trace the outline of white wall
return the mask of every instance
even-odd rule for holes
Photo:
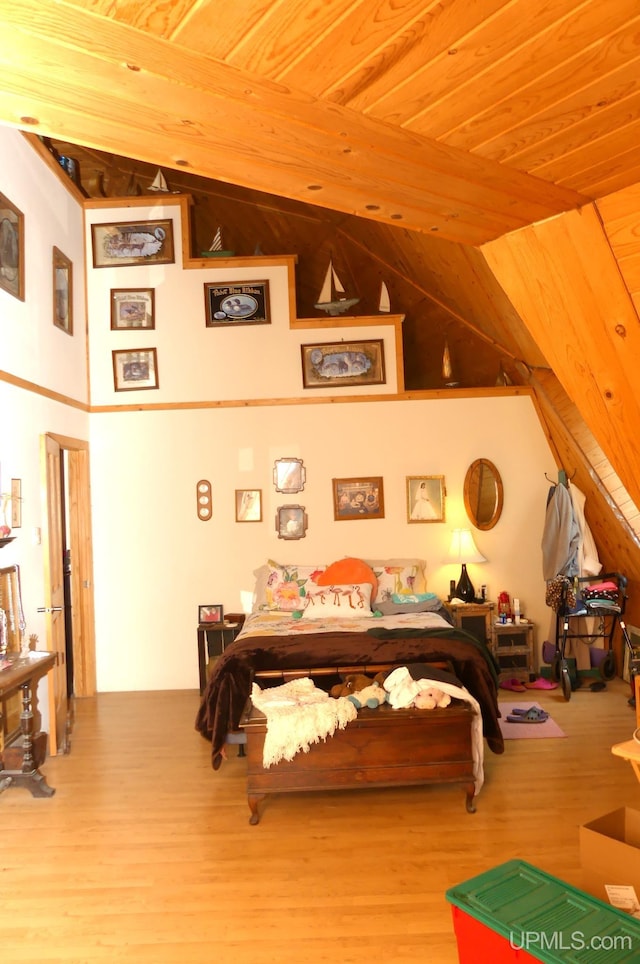
[[[523,610],[538,623],[540,642],[550,613],[544,604],[540,543],[547,487],[555,465],[529,397],[328,403],[324,394],[301,387],[300,343],[334,340],[335,331],[289,329],[287,283],[282,267],[259,270],[271,283],[273,324],[225,330],[205,328],[203,281],[255,277],[249,269],[181,270],[179,247],[180,225],[176,221],[176,265],[88,269],[89,340],[92,404],[103,409],[90,415],[0,379],[0,463],[3,479],[23,478],[23,528],[16,542],[3,550],[3,565],[17,560],[22,566],[28,631],[42,633],[43,565],[41,548],[31,543],[32,528],[41,525],[39,439],[43,431],[90,438],[98,681],[99,690],[189,688],[197,686],[196,627],[198,604],[221,602],[228,611],[244,607],[253,587],[252,571],[269,557],[292,562],[329,562],[346,554],[369,556],[421,556],[427,560],[430,588],[446,597],[449,579],[458,577],[457,567],[442,565],[452,528],[465,523],[462,489],[466,469],[477,457],[491,458],[503,476],[505,499],[503,518],[492,531],[475,535],[488,564],[469,567],[475,584],[487,583],[491,599],[503,589],[520,598]],[[84,230],[64,189],[17,132],[0,128],[0,153],[17,161],[0,175],[0,189],[24,211],[27,221],[27,301],[24,305],[0,290],[1,370],[79,400],[85,399],[82,273],[76,269],[76,333],[72,339],[51,325],[51,273],[43,270],[54,243],[76,262],[92,222],[180,216],[174,204],[146,209],[90,208]],[[333,521],[332,477],[383,476],[385,519]],[[110,332],[109,290],[131,286],[156,288],[156,331]],[[114,393],[111,351],[128,347],[157,347],[160,383],[158,391]],[[407,475],[444,475],[447,491],[445,524],[407,524],[405,479]],[[308,475],[304,491],[294,496],[279,496],[272,485],[275,458],[302,457]],[[276,538],[275,508],[286,503],[303,504],[310,520],[306,539],[291,542]],[[263,522],[236,524],[234,494],[237,488],[263,489]],[[204,477],[213,483],[213,518],[203,523],[196,516],[196,482]],[[375,394],[395,392],[391,327],[383,327],[389,380]],[[380,328],[340,329],[339,338],[381,337]],[[159,411],[135,411],[136,405],[161,404]],[[293,404],[267,405],[272,398],[289,398]]]

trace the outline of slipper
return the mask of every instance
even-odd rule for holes
[[[528,682],[524,684],[527,689],[554,690],[558,687],[557,683],[545,678],[541,677],[532,682]]]
[[[513,678],[500,682],[500,688],[516,692],[525,692],[525,687],[520,680],[516,678]]]
[[[528,710],[521,714],[508,715],[506,718],[508,722],[517,723],[542,723],[549,719],[549,714],[535,707],[528,708]]]
[[[527,708],[514,707],[510,710],[511,714],[516,715],[523,716],[532,711],[540,709],[535,705]],[[541,710],[541,712],[547,712],[542,710]]]

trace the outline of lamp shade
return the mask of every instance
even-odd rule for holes
[[[475,544],[471,531],[467,529],[453,529],[449,553],[448,562],[457,562],[461,564],[461,574],[455,591],[456,597],[466,602],[473,602],[475,598],[475,590],[468,574],[466,567],[467,563],[479,563],[486,562],[486,558],[480,553]]]
[[[482,563],[487,561],[485,557],[480,553],[476,546],[470,529],[463,529],[461,528],[452,530],[452,536],[449,551],[448,562],[469,563]]]

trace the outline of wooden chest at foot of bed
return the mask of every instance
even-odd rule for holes
[[[427,784],[458,783],[464,785],[467,811],[473,812],[474,780],[472,745],[473,710],[463,703],[453,703],[446,708],[429,710],[412,708],[395,710],[387,705],[358,711],[358,717],[325,741],[312,745],[307,753],[301,751],[290,761],[283,761],[266,769],[263,765],[263,750],[266,732],[266,717],[249,704],[241,722],[247,736],[247,789],[251,825],[259,822],[258,806],[266,794],[288,792],[330,790]]]

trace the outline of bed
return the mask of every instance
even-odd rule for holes
[[[446,663],[480,706],[484,737],[492,753],[504,752],[497,697],[497,669],[489,650],[466,632],[453,627],[446,618],[440,599],[426,592],[425,582],[419,579],[419,562],[354,560],[363,566],[346,572],[361,581],[344,581],[344,568],[289,566],[267,563],[266,585],[260,585],[265,573],[258,570],[255,611],[246,616],[241,632],[216,661],[201,700],[196,719],[196,728],[211,744],[213,769],[220,768],[227,734],[238,730],[256,675],[269,673],[275,681],[303,673],[313,676],[315,670],[335,670],[336,681],[343,672],[376,672],[376,667],[439,662]],[[373,572],[373,582],[366,583],[367,569]]]

